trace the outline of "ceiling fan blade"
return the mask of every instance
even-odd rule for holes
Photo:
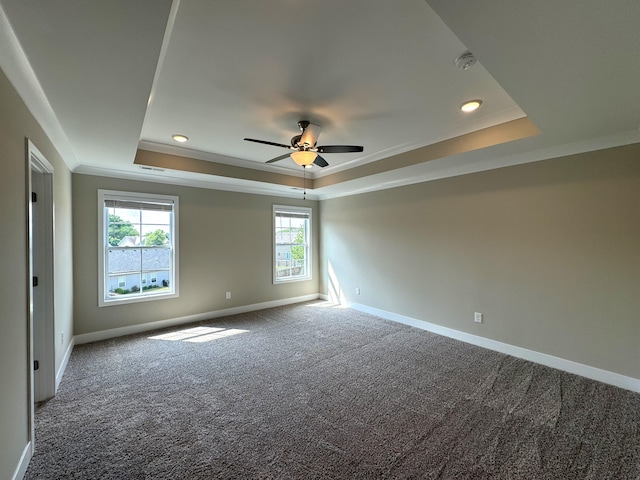
[[[321,153],[342,153],[359,152],[363,152],[364,148],[361,146],[337,145],[329,145],[327,146],[323,146],[317,147],[317,151]]]
[[[321,167],[325,167],[329,165],[327,161],[325,159],[318,155],[315,159],[313,163],[318,166]]]
[[[244,138],[245,141],[248,141],[263,144],[280,147],[290,149],[293,148],[289,145],[273,142],[255,139],[249,138]]]
[[[282,155],[269,160],[264,163],[273,163],[286,158],[291,156],[290,155],[289,153]]]

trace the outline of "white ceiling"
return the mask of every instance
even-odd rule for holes
[[[306,172],[317,179],[526,116],[542,131],[540,135],[342,181],[310,191],[312,198],[325,198],[400,185],[640,141],[640,66],[638,61],[640,1],[566,0],[513,1],[415,0],[269,0],[151,0],[91,2],[84,0],[0,0],[0,64],[74,171],[224,189],[293,195],[292,187],[272,182],[173,170],[143,170],[133,163],[138,148],[292,176],[302,176],[302,169],[288,159],[270,165],[263,163],[287,150],[243,141],[244,136],[288,144],[300,119],[323,125],[319,144],[363,144],[364,153],[324,154],[331,166]],[[453,60],[469,49],[480,62],[466,72],[456,68]],[[476,113],[464,115],[458,108],[462,101],[480,97],[484,103]],[[172,133],[186,134],[191,140],[181,147],[170,139]]]

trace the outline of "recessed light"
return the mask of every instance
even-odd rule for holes
[[[462,111],[467,113],[472,112],[479,108],[483,102],[478,99],[474,99],[476,100],[471,100],[464,103],[460,108]]]
[[[180,134],[174,134],[171,136],[173,140],[180,143],[184,143],[188,141],[189,139],[186,135]]]

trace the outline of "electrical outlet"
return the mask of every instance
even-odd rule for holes
[[[360,295],[361,292],[359,287],[356,287],[355,289],[355,293],[356,295]]]
[[[224,297],[228,300],[231,299],[231,292],[226,292],[226,297]]]
[[[474,322],[478,323],[482,323],[483,321],[483,314],[479,312],[474,312]]]

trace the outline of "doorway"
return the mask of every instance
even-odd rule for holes
[[[33,442],[33,416],[35,408],[34,404],[55,396],[54,289],[54,234],[53,167],[31,141],[26,141],[28,167],[27,172],[28,228],[29,255],[29,317],[28,321],[29,335],[29,368],[31,435]]]

